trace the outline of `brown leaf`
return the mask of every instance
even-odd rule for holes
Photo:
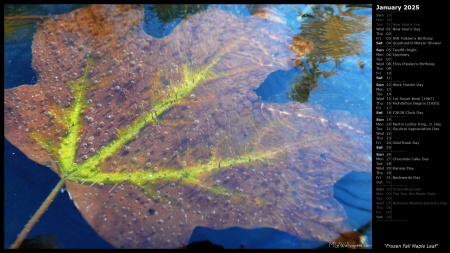
[[[48,165],[67,181],[66,185],[76,205],[90,225],[104,238],[117,247],[136,248],[175,248],[186,244],[193,229],[197,226],[224,228],[235,226],[247,228],[272,227],[306,239],[331,240],[350,228],[343,208],[332,196],[332,185],[349,171],[370,171],[371,135],[370,124],[348,115],[333,118],[321,107],[297,103],[269,104],[259,100],[254,91],[272,71],[294,67],[297,54],[290,49],[295,34],[283,24],[255,17],[240,18],[213,8],[185,20],[167,37],[157,40],[142,31],[143,9],[135,6],[92,5],[41,23],[35,35],[33,45],[33,67],[40,81],[34,86],[27,85],[5,90],[5,137],[35,162]]]

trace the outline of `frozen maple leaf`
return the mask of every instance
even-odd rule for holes
[[[34,68],[39,80],[36,85],[25,85],[5,90],[5,136],[32,160],[50,167],[63,178],[74,202],[89,224],[104,238],[116,247],[139,248],[175,248],[186,244],[193,229],[198,225],[217,229],[238,226],[246,228],[271,227],[308,239],[331,240],[350,229],[344,210],[332,195],[333,184],[350,171],[370,171],[371,136],[370,124],[348,114],[330,115],[320,107],[293,102],[281,104],[266,103],[257,97],[254,91],[272,71],[293,68],[299,54],[291,48],[295,33],[282,23],[256,17],[240,17],[212,8],[182,21],[167,37],[157,39],[147,35],[142,28],[144,13],[141,7],[122,5],[92,5],[45,21],[38,27],[32,47]]]

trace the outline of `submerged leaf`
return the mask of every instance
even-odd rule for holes
[[[101,236],[117,247],[138,248],[142,247],[175,248],[186,244],[195,226],[222,228],[237,226],[246,228],[271,227],[308,239],[329,241],[339,236],[341,232],[351,230],[342,207],[332,196],[332,185],[350,171],[371,171],[371,125],[348,114],[330,114],[320,107],[292,102],[284,104],[268,104],[258,99],[254,91],[272,71],[294,67],[298,54],[290,50],[295,33],[283,24],[255,17],[240,18],[213,8],[185,20],[168,36],[158,40],[149,36],[142,30],[143,8],[123,5],[92,5],[44,22],[39,26],[33,42],[33,66],[40,82],[33,86],[27,85],[5,90],[5,137],[35,162],[48,165],[66,180],[67,189],[86,220]]]

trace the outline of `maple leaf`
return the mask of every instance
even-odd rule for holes
[[[290,47],[295,34],[285,25],[256,17],[238,17],[213,8],[182,21],[169,36],[157,40],[142,31],[143,9],[135,6],[121,5],[92,5],[43,22],[34,36],[32,65],[40,81],[35,85],[25,85],[5,90],[5,137],[32,160],[50,167],[63,178],[74,202],[89,224],[104,238],[116,247],[139,248],[143,247],[162,248],[185,246],[192,231],[197,225],[217,229],[237,226],[246,228],[272,227],[303,238],[329,241],[350,230],[343,207],[332,197],[332,185],[350,171],[370,171],[371,135],[370,124],[348,114],[330,115],[321,107],[292,102],[283,104],[268,104],[258,98],[254,91],[272,71],[293,68],[298,56]]]

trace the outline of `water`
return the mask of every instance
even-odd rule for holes
[[[301,36],[314,42],[314,50],[297,66],[287,71],[277,71],[269,75],[255,92],[265,102],[282,104],[291,101],[296,101],[307,104],[317,104],[329,111],[348,112],[371,122],[371,71],[371,10],[363,8],[351,11],[345,6],[282,5],[273,7],[271,17],[284,18],[287,25]],[[58,176],[48,169],[29,160],[18,150],[5,140],[5,227],[4,231],[5,247],[11,244],[30,216],[34,213],[58,180]],[[49,234],[56,235],[60,240],[60,246],[66,248],[107,248],[112,246],[97,235],[88,225],[65,192],[59,195],[29,235]],[[273,229],[254,229],[251,234],[246,230],[235,228],[219,231],[212,231],[205,228],[199,228],[194,231],[190,241],[206,239],[229,248],[314,248],[320,246],[323,242],[304,240]],[[31,46],[34,22],[20,27],[13,32],[17,37],[5,33],[4,83],[5,89],[24,84],[36,84],[36,78],[30,66],[31,60]],[[371,220],[371,173],[351,173],[334,185],[334,196],[344,206],[353,229],[358,229]],[[164,9],[145,6],[145,12],[147,24],[144,29],[148,34],[160,38],[170,34],[184,17],[198,13],[212,6],[174,6]],[[62,5],[57,7],[53,6],[37,6],[30,10],[22,11],[27,15],[40,15],[62,13],[79,7]],[[216,7],[241,17],[250,16],[256,6],[220,5]],[[366,234],[371,245],[371,231]],[[321,159],[327,159],[324,154]],[[304,14],[300,19],[299,13]],[[307,17],[314,14],[314,18]]]

